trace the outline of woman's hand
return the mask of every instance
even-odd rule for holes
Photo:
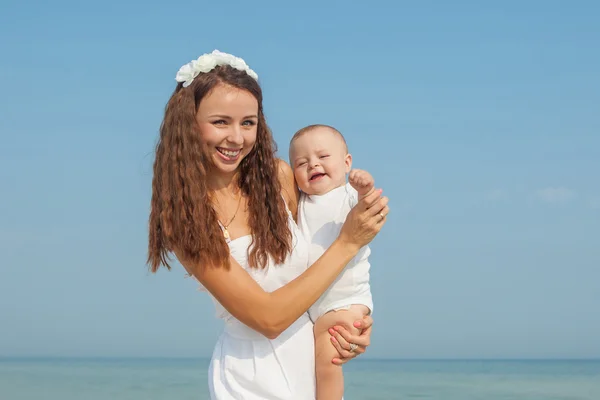
[[[355,328],[362,329],[361,335],[353,335],[341,326],[335,326],[329,329],[329,332],[334,340],[331,341],[341,357],[332,359],[332,362],[337,365],[342,365],[357,356],[364,353],[370,344],[370,340],[372,328],[373,320],[371,316],[366,316],[361,320],[354,321]],[[351,343],[357,346],[352,352],[351,350]]]
[[[371,193],[359,200],[356,206],[349,212],[339,235],[339,239],[348,245],[355,246],[357,252],[362,247],[370,243],[380,230],[386,221],[386,217],[389,212],[388,201],[388,197],[381,197],[382,190],[378,189],[371,192]]]

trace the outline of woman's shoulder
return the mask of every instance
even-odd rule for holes
[[[297,214],[298,199],[300,194],[297,186],[295,181],[294,174],[292,169],[288,163],[281,159],[277,159],[278,169],[278,178],[280,182],[282,189],[282,194],[292,215],[296,218]]]

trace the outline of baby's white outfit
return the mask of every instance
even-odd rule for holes
[[[309,244],[309,265],[313,264],[328,248],[338,236],[349,212],[358,202],[358,192],[348,183],[322,195],[309,195],[301,193],[298,210],[298,224],[302,233]],[[370,248],[365,245],[354,258],[350,261],[342,272],[328,289],[309,310],[309,316],[314,321],[325,313],[333,310],[348,309],[352,304],[364,305],[373,311],[373,304],[369,280],[369,273],[370,265],[368,259]]]

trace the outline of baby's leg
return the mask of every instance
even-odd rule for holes
[[[318,318],[314,326],[315,340],[316,385],[317,387],[317,400],[341,400],[344,392],[344,383],[342,367],[332,363],[333,358],[340,356],[331,342],[331,336],[327,330],[336,325],[342,326],[355,335],[361,332],[352,325],[355,321],[363,318],[368,312],[368,307],[361,305],[353,305],[347,310],[331,311]]]

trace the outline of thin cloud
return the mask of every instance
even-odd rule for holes
[[[507,201],[509,196],[507,191],[503,189],[492,189],[485,193],[485,198],[490,201]]]
[[[547,203],[558,204],[562,204],[571,201],[577,197],[576,192],[572,190],[565,187],[548,187],[543,189],[538,190],[535,194],[538,199],[542,201]]]
[[[597,198],[591,198],[589,201],[589,205],[591,209],[596,210],[600,210],[600,197],[595,197]]]

